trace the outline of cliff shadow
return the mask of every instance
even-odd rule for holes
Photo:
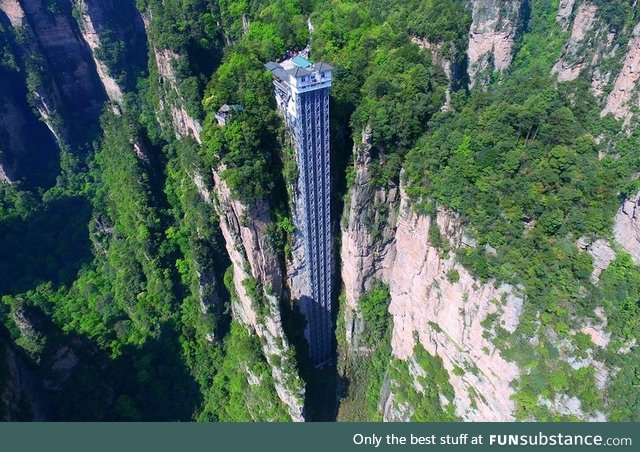
[[[305,399],[304,408],[305,420],[313,422],[335,422],[338,413],[337,382],[338,377],[335,362],[321,369],[317,369],[313,366],[309,352],[309,345],[304,333],[307,322],[297,305],[287,304],[282,308],[283,318],[283,326],[292,347],[295,351],[299,374],[305,383]]]

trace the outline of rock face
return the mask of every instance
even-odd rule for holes
[[[612,90],[607,98],[605,106],[601,113],[602,117],[611,113],[616,119],[623,119],[627,125],[632,117],[634,108],[638,106],[638,96],[637,83],[640,76],[640,23],[634,29],[629,44],[628,51],[623,64],[623,67],[616,79]]]
[[[585,237],[578,239],[577,244],[580,249],[589,253],[593,259],[593,270],[591,276],[591,280],[594,284],[598,284],[601,273],[608,268],[608,266],[616,259],[616,253],[609,245],[608,241],[601,239],[591,242],[588,238]]]
[[[0,11],[4,12],[13,27],[19,27],[24,25],[25,14],[22,8],[17,0],[0,0]]]
[[[560,0],[559,8],[557,14],[556,19],[562,26],[566,30],[568,29],[572,13],[574,8],[575,0]]]
[[[371,154],[370,133],[366,129],[362,133],[362,140],[354,149],[356,174],[342,226],[341,257],[342,261],[341,269],[347,304],[346,314],[346,340],[353,348],[358,346],[358,332],[363,325],[357,309],[359,297],[378,280],[386,280],[390,269],[395,228],[395,217],[399,200],[398,188],[381,189],[373,186],[371,180],[370,166],[372,162]]]
[[[580,4],[575,12],[575,19],[571,22],[571,13],[568,2],[565,9],[561,3],[557,19],[566,30],[571,25],[571,34],[564,46],[560,57],[552,69],[552,73],[557,75],[560,82],[576,80],[580,74],[584,74],[591,80],[592,92],[598,97],[603,96],[613,76],[612,65],[602,64],[608,60],[617,60],[619,47],[616,42],[616,34],[611,32],[608,25],[599,17],[597,5],[588,1]]]
[[[342,273],[346,297],[346,336],[352,352],[358,353],[358,332],[361,328],[358,299],[377,279],[389,283],[391,299],[389,311],[393,319],[392,346],[394,356],[404,360],[412,360],[414,346],[419,342],[430,354],[441,357],[455,392],[455,412],[465,420],[505,421],[513,419],[514,403],[510,398],[514,391],[509,384],[520,375],[517,366],[505,360],[489,339],[493,333],[484,329],[482,322],[489,316],[496,318],[495,324],[513,333],[518,323],[523,301],[511,286],[494,287],[491,282],[484,284],[477,281],[450,256],[446,257],[429,241],[429,230],[432,225],[432,219],[413,212],[406,196],[393,187],[387,190],[371,188],[369,171],[370,159],[367,133],[363,133],[363,142],[356,147],[356,178],[350,194],[341,250]],[[435,225],[454,247],[466,245],[459,219],[449,212],[440,209]],[[392,383],[380,404],[386,420],[405,420],[410,414],[409,407],[393,407]],[[457,368],[466,370],[461,377],[452,371]],[[479,394],[477,398],[471,399],[471,393]]]
[[[472,23],[469,35],[469,44],[467,52],[468,60],[468,73],[471,87],[477,83],[484,85],[488,82],[493,71],[502,72],[508,67],[512,60],[513,45],[516,35],[524,1],[520,0],[506,2],[502,0],[473,0],[472,5]]]
[[[88,124],[97,122],[104,101],[106,97],[102,84],[97,75],[90,48],[83,39],[72,17],[65,14],[53,14],[48,11],[43,2],[36,0],[24,0],[19,3],[23,6],[27,21],[40,46],[49,66],[48,73],[54,80],[64,109],[65,117],[69,117],[80,124]]]
[[[178,138],[191,137],[201,144],[200,135],[202,131],[202,127],[199,121],[188,113],[183,103],[177,95],[178,91],[177,86],[177,78],[173,66],[182,56],[168,49],[154,49],[154,54],[157,68],[161,83],[166,93],[173,93],[160,100],[160,109],[168,112],[175,133]],[[171,97],[175,101],[168,101]]]
[[[220,176],[224,168],[219,168],[212,171],[214,190],[210,192],[202,174],[196,173],[192,176],[199,193],[205,202],[213,202],[220,219],[219,224],[232,265],[234,288],[237,296],[232,305],[233,317],[257,334],[260,340],[263,353],[271,368],[277,394],[286,406],[293,421],[303,421],[304,388],[297,372],[297,368],[283,329],[279,303],[283,293],[283,277],[277,254],[271,244],[267,229],[271,221],[268,202],[258,202],[249,207],[234,199],[226,183]],[[189,114],[178,94],[178,79],[173,66],[184,56],[167,49],[154,48],[153,52],[161,86],[164,93],[160,100],[160,109],[169,115],[158,115],[160,122],[171,129],[177,138],[192,138],[200,145],[202,128],[200,122]],[[149,26],[150,16],[143,16],[145,27]],[[247,376],[250,384],[252,379],[250,371]],[[254,284],[257,289],[252,291],[249,286]]]
[[[395,240],[395,257],[389,278],[391,302],[389,310],[393,318],[392,348],[395,357],[409,360],[417,341],[432,355],[442,358],[445,369],[449,372],[450,382],[454,388],[456,413],[466,420],[501,421],[512,420],[515,404],[510,398],[514,393],[509,384],[520,375],[516,365],[505,360],[488,338],[482,322],[490,315],[497,316],[498,325],[511,333],[518,326],[523,300],[511,286],[495,287],[493,283],[480,284],[451,256],[446,258],[429,240],[429,227],[438,227],[443,237],[448,237],[454,246],[461,244],[461,225],[455,215],[441,209],[436,216],[436,224],[432,224],[433,220],[413,212],[406,197],[402,196]],[[461,377],[452,371],[457,367],[466,370]],[[480,396],[474,400],[470,399],[472,392]]]
[[[588,35],[595,27],[595,22],[597,7],[593,4],[587,2],[580,5],[577,12],[572,28],[570,37],[565,45],[561,59],[557,62],[553,68],[552,73],[558,73],[558,81],[564,81],[575,80],[587,64],[584,47],[591,43],[592,39],[587,39]],[[594,36],[593,39],[598,38]]]
[[[110,100],[120,104],[122,97],[122,91],[114,78],[110,76],[108,67],[96,56],[96,52],[100,47],[100,33],[107,22],[106,12],[104,8],[112,5],[105,5],[106,2],[98,1],[77,0],[74,3],[81,15],[80,26],[80,31],[84,40],[88,45],[92,51],[92,55],[96,70],[106,93]]]
[[[639,193],[625,201],[617,213],[615,219],[614,230],[614,234],[616,242],[629,253],[636,263],[640,265],[640,193]]]
[[[304,390],[283,331],[279,305],[283,287],[283,278],[275,251],[269,241],[267,230],[270,219],[268,205],[264,202],[258,202],[249,207],[233,199],[225,182],[214,171],[215,190],[217,197],[217,209],[220,216],[220,224],[225,241],[227,250],[233,266],[233,277],[237,298],[232,305],[234,317],[255,332],[260,339],[264,354],[271,367],[277,393],[286,406],[293,421],[303,421],[303,402]],[[249,289],[252,283],[256,289]]]
[[[26,87],[19,74],[6,71],[0,71],[0,85],[4,90],[0,95],[0,182],[26,181],[39,186],[49,186],[55,178],[59,151],[54,137],[33,111],[26,99],[27,93]]]

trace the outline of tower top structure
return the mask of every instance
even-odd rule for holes
[[[273,75],[276,79],[285,84],[295,93],[301,93],[315,90],[332,86],[331,85],[333,67],[328,64],[323,62],[313,63],[307,59],[301,56],[295,56],[279,62],[269,62],[264,65]]]

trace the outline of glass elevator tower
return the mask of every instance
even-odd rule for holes
[[[333,267],[330,207],[330,140],[329,117],[329,89],[331,85],[332,67],[326,63],[312,63],[299,55],[278,63],[271,62],[264,65],[274,76],[275,93],[278,107],[285,117],[286,124],[291,132],[296,150],[299,170],[299,186],[302,216],[296,225],[303,235],[308,286],[308,294],[301,298],[301,308],[307,319],[308,325],[305,335],[308,341],[312,362],[317,367],[322,367],[332,362],[332,320],[331,297]]]

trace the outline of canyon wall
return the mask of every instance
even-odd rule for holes
[[[430,354],[441,358],[455,392],[455,413],[465,420],[481,420],[504,421],[513,419],[514,403],[510,397],[515,393],[510,383],[520,375],[517,366],[505,360],[490,340],[490,333],[482,325],[487,316],[498,316],[500,326],[510,332],[515,331],[524,300],[515,288],[504,285],[496,287],[492,282],[482,283],[474,279],[451,255],[445,256],[429,239],[429,227],[438,227],[442,235],[453,247],[470,246],[474,241],[464,236],[459,217],[443,209],[439,210],[435,220],[414,212],[401,188],[392,186],[386,189],[372,187],[369,174],[371,162],[369,136],[365,131],[355,150],[356,179],[350,191],[344,220],[341,254],[343,280],[346,298],[345,314],[346,336],[350,353],[359,353],[358,336],[363,327],[357,299],[378,279],[389,284],[391,299],[389,311],[393,321],[392,343],[393,357],[411,361],[417,342]],[[398,420],[398,412],[410,413],[410,407],[393,407],[393,381],[383,409],[387,420]],[[456,368],[470,370],[459,376]]]
[[[500,0],[474,0],[471,5],[472,11],[472,24],[469,33],[469,43],[467,51],[469,80],[472,87],[477,84],[484,86],[490,82],[494,72],[501,73],[508,68],[513,58],[513,46],[518,31],[519,23],[523,18],[524,11],[523,7],[528,2],[521,0],[507,2]]]
[[[637,264],[640,264],[640,192],[636,195],[626,199],[615,216],[614,232],[615,240],[623,249],[629,253]]]
[[[225,182],[214,172],[216,204],[220,219],[220,226],[226,243],[226,247],[233,266],[233,279],[236,295],[232,305],[234,317],[255,332],[260,339],[264,355],[271,367],[277,394],[286,406],[293,421],[303,421],[304,390],[302,382],[298,375],[294,356],[284,333],[280,311],[280,301],[283,294],[283,278],[276,252],[271,243],[267,230],[271,221],[268,204],[264,202],[257,202],[249,207],[233,199]]]
[[[638,92],[638,81],[640,77],[640,23],[634,29],[628,45],[627,53],[623,63],[622,69],[616,78],[612,89],[607,98],[605,106],[602,111],[602,115],[612,114],[617,119],[622,119],[627,125],[631,120],[635,109],[639,105]]]

